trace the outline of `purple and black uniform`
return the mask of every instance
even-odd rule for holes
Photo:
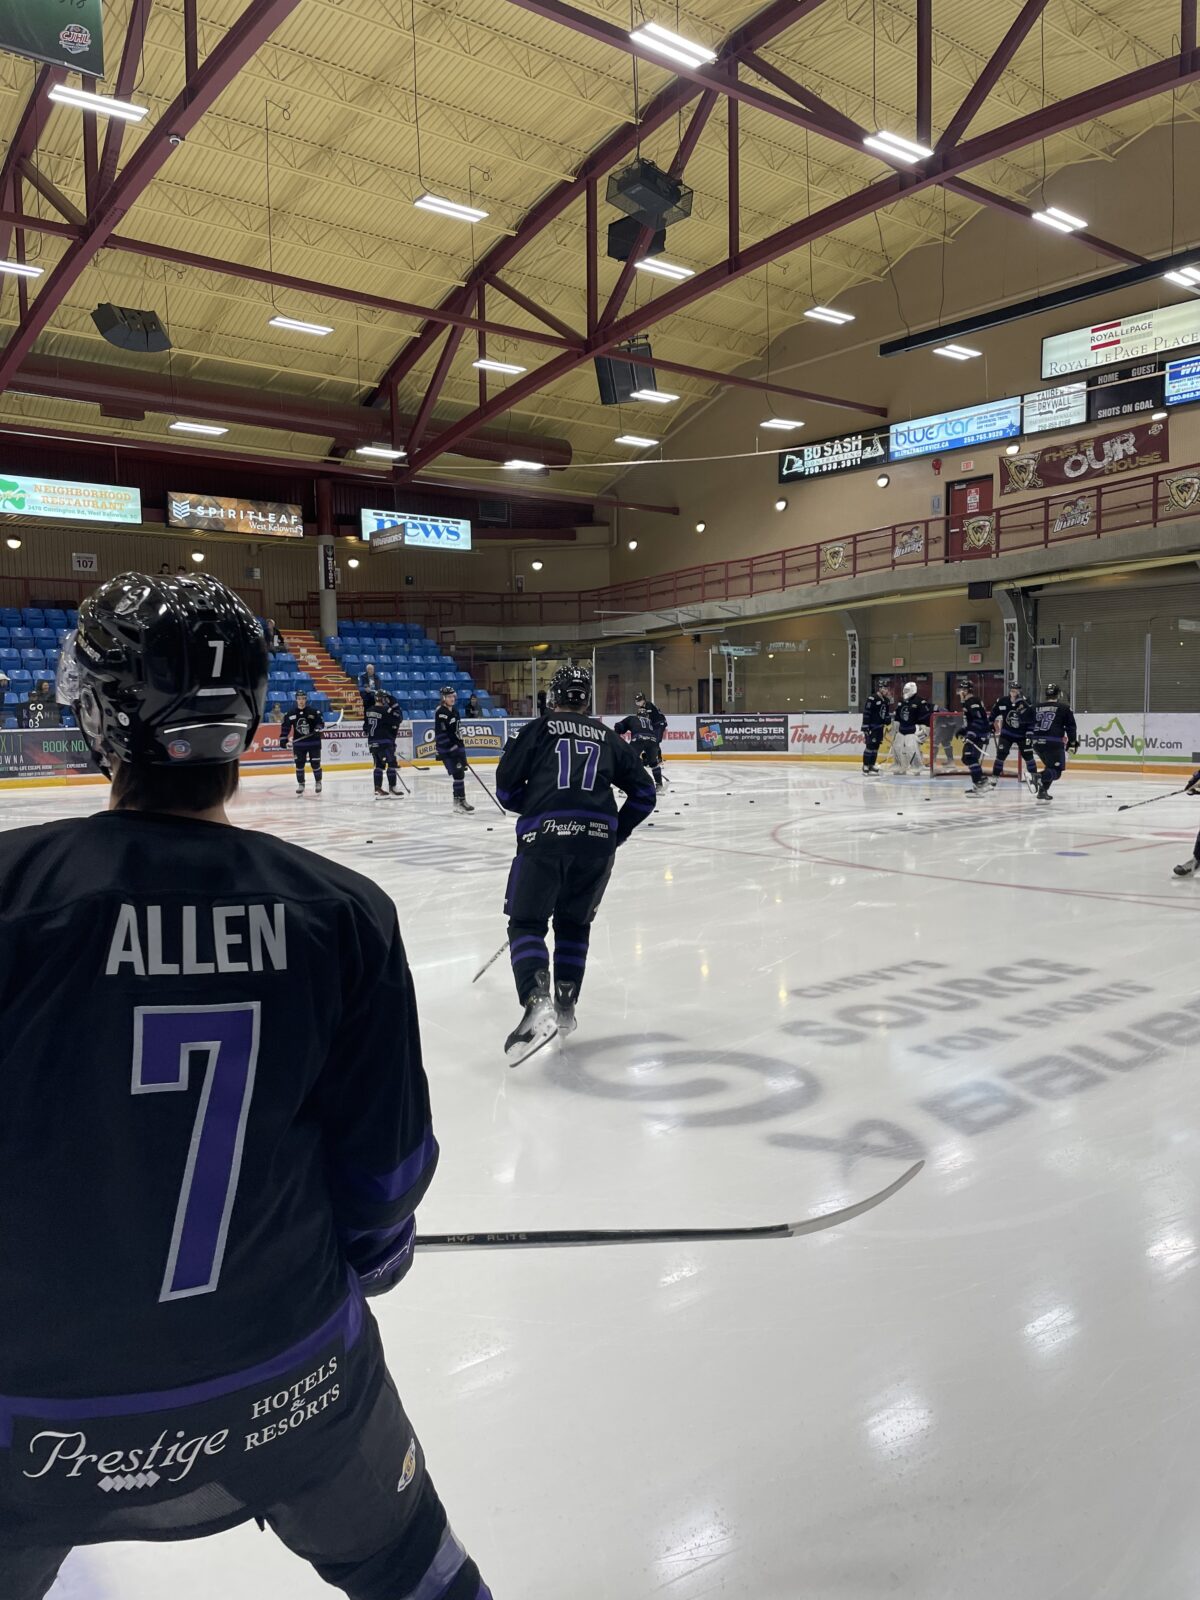
[[[553,710],[545,717],[527,724],[507,743],[497,770],[497,796],[506,809],[519,813],[516,857],[510,871],[505,902],[509,922],[510,954],[519,998],[524,1004],[534,990],[534,974],[550,966],[546,935],[552,918],[555,937],[555,981],[582,985],[592,924],[611,874],[615,849],[655,810],[655,787],[632,749],[603,723],[580,712]],[[619,812],[612,792],[615,786],[628,797]]]
[[[387,1371],[366,1296],[392,1288],[411,1265],[415,1213],[438,1164],[413,989],[392,900],[364,877],[265,834],[174,815],[118,811],[0,834],[0,997],[6,1020],[0,1078],[0,1592],[8,1600],[42,1600],[71,1545],[122,1540],[174,1540],[218,1532],[257,1516],[354,1600],[420,1593],[441,1600],[480,1600],[489,1593],[450,1529]]]
[[[1072,710],[1059,699],[1047,698],[1037,704],[1034,713],[1030,742],[1041,764],[1040,795],[1047,795],[1052,785],[1064,773],[1068,751],[1074,751],[1078,746],[1077,726]]]
[[[317,788],[321,787],[323,773],[322,766],[322,742],[325,723],[322,713],[310,706],[303,708],[294,705],[282,720],[280,744],[286,751],[290,740],[293,750],[298,788],[304,788],[306,761],[311,767]]]
[[[461,736],[460,721],[457,709],[443,703],[438,706],[435,716],[435,751],[453,780],[453,795],[456,802],[465,800],[466,749]]]

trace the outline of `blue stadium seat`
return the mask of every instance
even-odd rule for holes
[[[28,670],[24,668],[14,668],[8,675],[11,681],[15,685],[31,685],[33,682],[33,674]]]
[[[3,720],[3,725],[6,730],[15,730],[19,728],[18,718],[14,715],[6,715]]]
[[[0,648],[0,669],[20,666],[20,654],[18,650],[9,646]]]
[[[28,647],[21,650],[21,659],[23,664],[27,666],[40,667],[44,665],[44,653],[40,647]]]
[[[10,629],[10,638],[13,645],[18,648],[33,646],[33,631],[23,626]]]
[[[39,606],[29,608],[22,608],[22,617],[25,625],[30,627],[43,625],[44,617],[44,611]]]

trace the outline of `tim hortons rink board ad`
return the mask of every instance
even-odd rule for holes
[[[734,713],[722,716],[669,715],[661,749],[667,757],[700,755],[708,760],[804,759],[858,764],[863,748],[861,717],[858,713],[773,714]],[[1080,748],[1072,764],[1104,770],[1160,769],[1190,773],[1200,766],[1200,713],[1079,713]],[[104,782],[76,729],[0,730],[0,787],[50,783]],[[506,741],[528,722],[529,718],[463,720],[461,730],[469,759],[486,764],[497,759]],[[322,755],[326,767],[352,769],[372,765],[361,722],[342,721],[326,726]],[[241,764],[248,773],[290,769],[293,756],[279,747],[279,723],[263,723]],[[396,750],[405,760],[436,761],[432,720],[418,720],[402,729]],[[620,719],[610,716],[601,719],[612,725]]]

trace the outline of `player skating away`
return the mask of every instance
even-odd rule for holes
[[[435,715],[435,749],[453,783],[453,807],[456,812],[466,814],[474,811],[474,806],[467,801],[465,790],[465,777],[467,766],[466,749],[461,736],[460,721],[456,708],[457,692],[452,686],[442,688],[440,702]]]
[[[396,743],[405,714],[394,698],[386,691],[379,689],[374,692],[372,705],[364,711],[364,731],[373,761],[373,784],[376,798],[384,798],[383,775],[386,766],[388,787],[386,794],[394,796],[403,791],[398,790],[398,767],[396,753]]]
[[[636,758],[652,775],[656,789],[662,787],[660,737],[656,722],[661,716],[656,707],[652,710],[644,695],[639,693],[635,698],[635,712],[616,723],[613,729],[617,735],[628,741],[629,747]]]
[[[239,599],[211,578],[123,575],[85,601],[62,660],[62,694],[113,786],[108,811],[0,836],[0,988],[6,1017],[0,1081],[0,1594],[7,1600],[42,1600],[72,1545],[127,1540],[175,1540],[216,1533],[257,1517],[351,1600],[415,1595],[474,1600],[489,1593],[447,1525],[420,1448],[385,1368],[378,1331],[364,1298],[395,1286],[411,1263],[414,1213],[437,1164],[411,979],[392,900],[364,877],[261,832],[231,827],[224,811],[263,709],[268,659],[260,626]]]
[[[920,773],[922,769],[921,745],[928,737],[931,709],[929,703],[919,696],[914,681],[904,684],[902,698],[894,712],[894,726],[892,750],[894,774]]]
[[[887,689],[882,687],[868,698],[863,709],[861,726],[864,738],[862,765],[863,774],[869,776],[879,776],[876,765],[879,750],[887,728],[892,720],[892,703]]]
[[[575,1030],[575,1006],[585,971],[591,927],[612,871],[615,850],[655,808],[655,790],[629,745],[586,712],[591,703],[591,675],[582,667],[563,667],[551,679],[548,716],[526,725],[507,743],[497,771],[497,796],[506,809],[519,813],[516,856],[509,875],[504,909],[509,919],[509,949],[518,996],[525,1014],[505,1042],[506,1061],[514,1067],[559,1033]],[[553,998],[546,935],[552,918],[555,938]],[[618,813],[612,791],[614,785],[628,797]]]
[[[315,793],[321,796],[323,779],[322,749],[324,718],[320,710],[308,707],[308,697],[306,691],[298,691],[292,709],[285,715],[281,727],[280,747],[286,752],[291,742],[294,753],[298,797],[305,793],[305,773],[306,763],[311,766],[315,782]]]
[[[650,767],[656,788],[661,789],[663,782],[662,757],[661,747],[667,728],[667,719],[654,702],[640,692],[635,695],[635,709],[638,714],[649,716],[654,738],[653,760]]]
[[[1014,685],[997,700],[990,713],[990,721],[996,744],[996,754],[993,762],[990,786],[994,788],[1003,775],[1005,764],[1013,746],[1017,747],[1020,759],[1025,765],[1027,782],[1034,793],[1037,789],[1037,766],[1029,742],[1035,719],[1035,709],[1019,685]]]
[[[1200,868],[1200,833],[1198,833],[1191,857],[1186,861],[1176,866],[1173,870],[1176,876],[1183,877],[1195,874]],[[1193,795],[1200,795],[1200,769],[1193,776],[1186,788],[1187,793]]]
[[[1067,753],[1074,753],[1078,748],[1077,725],[1071,708],[1062,702],[1060,686],[1052,683],[1047,685],[1043,697],[1035,707],[1033,728],[1030,738],[1032,747],[1041,765],[1041,772],[1036,791],[1038,801],[1051,802],[1050,788],[1065,771]]]
[[[982,770],[982,759],[991,731],[991,720],[987,709],[969,679],[963,679],[959,686],[960,705],[963,722],[961,732],[963,739],[962,762],[967,768],[972,780],[972,787],[966,792],[976,797],[985,794],[989,787]]]

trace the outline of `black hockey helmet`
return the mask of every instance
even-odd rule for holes
[[[639,690],[634,697],[634,703],[637,705],[642,705],[646,704],[646,697],[644,693]]]
[[[565,708],[586,709],[591,704],[591,675],[586,668],[579,666],[564,666],[557,670],[550,681],[549,698],[554,705]]]
[[[267,687],[268,653],[261,625],[238,596],[209,575],[152,577],[132,571],[108,581],[81,604],[76,632],[66,640],[60,659],[57,698],[70,706],[99,764],[108,772],[112,760],[168,766],[221,764],[236,761],[248,747],[261,720]]]
[[[455,686],[451,685],[444,685],[440,691],[440,696],[444,701],[451,696],[457,694],[457,690]]]
[[[1048,683],[1045,688],[1045,695],[1047,699],[1056,699],[1060,697],[1061,691],[1060,686],[1056,683]]]

